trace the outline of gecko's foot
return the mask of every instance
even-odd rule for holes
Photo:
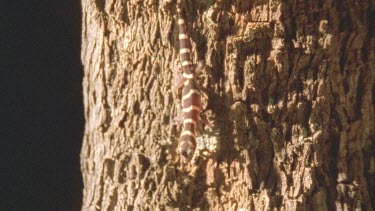
[[[184,119],[182,114],[180,114],[174,118],[173,123],[177,125],[182,125],[183,123],[183,121]]]
[[[201,74],[203,69],[204,69],[205,65],[203,61],[198,61],[198,63],[197,63],[195,68],[195,72],[197,75]]]

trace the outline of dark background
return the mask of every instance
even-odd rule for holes
[[[81,9],[79,0],[29,0],[17,1],[13,0],[5,1],[1,0],[0,5],[0,120],[0,210],[80,210],[82,194],[82,180],[80,170],[79,156],[84,126],[81,83],[83,74],[80,58]]]

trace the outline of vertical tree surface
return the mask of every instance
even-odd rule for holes
[[[206,65],[198,80],[203,92],[203,114],[212,123],[212,130],[208,128],[199,140],[195,160],[187,166],[180,165],[177,142],[181,127],[173,122],[179,111],[180,93],[173,88],[173,66],[179,65],[178,32],[176,20],[176,2],[156,0],[82,0],[83,17],[82,48],[82,62],[84,66],[83,87],[86,123],[81,156],[82,171],[84,183],[83,210],[314,210],[373,210],[375,206],[375,126],[374,122],[375,40],[374,36],[375,20],[375,1],[327,0],[312,1],[298,0],[186,0],[181,3],[186,15],[187,30],[191,37],[195,62],[203,59]]]

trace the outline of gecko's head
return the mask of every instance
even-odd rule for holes
[[[188,163],[193,157],[195,150],[195,140],[180,140],[179,146],[179,150],[182,162],[184,163]]]
[[[194,151],[190,149],[186,149],[188,150],[181,150],[181,159],[183,163],[189,163],[192,158],[194,154]]]

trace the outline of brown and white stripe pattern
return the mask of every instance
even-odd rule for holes
[[[180,137],[179,142],[179,149],[181,156],[183,162],[189,162],[193,156],[196,146],[197,125],[200,121],[201,103],[201,95],[195,80],[195,71],[193,68],[190,55],[191,54],[191,50],[189,38],[186,32],[186,28],[185,21],[182,15],[181,9],[178,7],[178,21],[179,33],[180,57],[182,65],[184,81],[184,85],[182,91],[182,97],[181,101],[184,121],[183,122],[183,130]]]

